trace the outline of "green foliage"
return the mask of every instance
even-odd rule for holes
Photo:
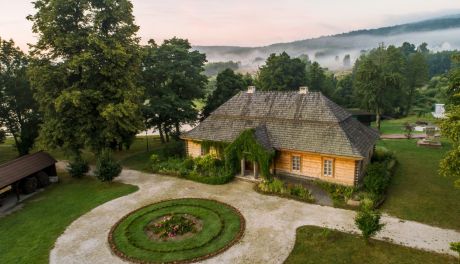
[[[225,160],[227,169],[232,173],[236,173],[239,167],[240,162],[243,158],[249,161],[253,161],[257,162],[260,168],[261,175],[267,179],[271,178],[270,173],[270,165],[273,158],[275,154],[275,150],[268,150],[261,146],[257,140],[255,136],[255,129],[247,129],[242,132],[230,145],[226,147],[225,152]]]
[[[37,104],[33,97],[32,91],[26,73],[29,63],[29,57],[18,48],[12,40],[7,41],[0,38],[0,127],[5,126],[12,135],[14,140],[16,149],[20,156],[28,154],[34,143],[38,135],[38,129],[41,122],[41,117],[39,113]],[[0,143],[2,138],[0,134]]]
[[[67,167],[67,172],[68,170],[69,175],[75,178],[80,178],[86,174],[89,170],[89,163],[85,160],[79,155],[70,162],[69,163]]]
[[[205,153],[209,153],[211,149],[212,148],[216,150],[218,156],[223,156],[224,154],[225,148],[230,144],[226,142],[215,141],[203,140],[204,141],[200,141],[201,147],[204,149]]]
[[[146,230],[152,232],[160,238],[165,240],[186,234],[191,232],[196,233],[196,222],[190,219],[183,215],[170,214],[172,215],[163,216],[160,221],[155,223],[151,223],[145,227]]]
[[[377,146],[375,149],[375,150],[372,157],[371,158],[372,162],[382,162],[391,160],[395,159],[395,156],[393,152],[382,146]]]
[[[281,180],[277,178],[274,178],[270,180],[265,180],[257,185],[258,190],[264,193],[280,195],[280,196],[290,198],[296,199],[308,202],[314,202],[314,198],[309,189],[300,184],[290,185],[292,184],[286,184]]]
[[[208,77],[215,76],[219,74],[223,71],[228,70],[234,71],[238,70],[239,66],[240,66],[240,62],[226,61],[228,62],[210,62],[205,64],[204,67],[204,74]]]
[[[149,128],[154,127],[159,130],[162,142],[169,141],[170,136],[177,137],[180,133],[180,124],[186,124],[193,123],[197,120],[198,112],[193,101],[204,98],[207,79],[203,73],[206,60],[205,54],[200,53],[192,48],[188,40],[176,38],[166,40],[159,46],[152,40],[149,41],[149,45],[143,47],[144,56],[142,63],[142,83],[146,90],[145,102],[142,108],[145,126]]]
[[[44,116],[44,122],[40,130],[40,140],[45,147],[52,148],[61,147],[72,152],[88,147],[95,153],[124,141],[125,136],[135,134],[142,126],[140,117],[139,104],[142,90],[138,82],[141,55],[136,34],[138,27],[134,24],[133,7],[129,0],[110,0],[104,1],[92,0],[76,1],[58,0],[54,1],[38,0],[33,2],[36,13],[27,17],[33,24],[33,31],[38,37],[37,43],[30,48],[33,59],[28,74],[34,90],[34,95]]]
[[[162,157],[154,153],[150,158],[152,172],[182,177],[191,180],[208,184],[224,184],[229,182],[234,179],[234,174],[228,171],[221,160],[210,154],[198,157],[194,159],[190,157],[184,159],[180,158]]]
[[[350,199],[356,191],[354,187],[350,186],[346,186],[338,184],[331,183],[323,181],[316,181],[316,184],[329,193],[335,205],[342,205],[346,203],[346,201]]]
[[[450,245],[450,249],[457,252],[459,255],[460,258],[460,242],[451,242]]]
[[[400,50],[393,46],[386,47],[382,45],[378,48],[373,50],[367,55],[362,55],[355,65],[355,76],[354,85],[357,98],[361,98],[361,103],[365,108],[370,109],[376,114],[376,118],[377,128],[380,129],[380,121],[383,113],[394,112],[396,106],[402,106],[401,98],[404,98],[404,78],[403,74],[404,60]]]
[[[306,74],[306,64],[298,58],[292,58],[285,52],[278,55],[272,53],[265,62],[267,63],[260,68],[256,84],[261,90],[274,90],[279,91],[298,90],[299,87],[306,85],[307,81]]]
[[[217,75],[216,84],[216,88],[211,95],[207,97],[206,101],[206,105],[203,110],[202,117],[205,118],[210,115],[213,111],[232,97],[239,92],[244,90],[249,85],[244,78],[242,74],[236,73],[231,69],[225,69]]]
[[[166,144],[162,145],[158,150],[157,153],[162,157],[174,157],[178,158],[186,156],[185,155],[185,142],[182,140],[172,140]]]
[[[97,161],[96,166],[95,175],[99,180],[104,181],[110,182],[121,173],[122,168],[120,164],[115,160],[110,149],[103,149],[99,155]]]
[[[373,203],[371,200],[363,199],[360,209],[355,218],[355,222],[356,226],[360,229],[364,238],[367,243],[369,238],[373,236],[377,233],[383,228],[384,224],[380,224],[380,218],[381,216],[379,212],[373,209]]]
[[[460,188],[460,64],[460,54],[457,54],[454,58],[455,62],[457,62],[456,68],[452,69],[449,75],[449,102],[446,114],[447,118],[443,120],[442,125],[441,123],[442,134],[448,138],[453,142],[453,148],[440,163],[440,167],[439,171],[441,175],[457,178],[455,182],[456,187]]]
[[[364,188],[369,193],[376,199],[384,195],[390,183],[391,176],[388,170],[386,162],[375,162],[368,165],[366,169],[366,175],[363,180]]]

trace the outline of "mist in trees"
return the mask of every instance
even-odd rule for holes
[[[205,86],[207,82],[207,78],[203,73],[206,60],[206,56],[198,51],[193,51],[188,40],[176,38],[164,41],[159,47],[152,39],[143,49],[144,53],[142,65],[142,84],[145,89],[145,94],[144,103],[142,108],[145,126],[148,128],[155,127],[159,132],[162,142],[169,141],[171,136],[179,137],[180,132],[180,126],[184,124],[192,124],[198,119],[198,111],[194,104],[194,100],[203,98],[205,94]]]
[[[38,135],[38,127],[41,121],[41,117],[39,113],[37,104],[33,97],[29,82],[26,75],[29,62],[29,57],[19,49],[12,40],[7,41],[0,38],[0,127],[4,126],[13,137],[15,146],[20,156],[27,154],[34,144],[35,140]],[[0,132],[0,142],[5,139],[5,133],[2,129]]]

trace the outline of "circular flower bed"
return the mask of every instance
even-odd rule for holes
[[[221,253],[239,240],[244,232],[245,221],[241,214],[232,206],[212,200],[189,198],[164,201],[143,207],[125,216],[111,229],[108,240],[113,252],[120,257],[131,262],[142,263],[186,263],[205,259]]]

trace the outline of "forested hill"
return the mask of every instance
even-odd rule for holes
[[[194,48],[202,52],[206,53],[208,60],[212,62],[221,61],[240,61],[243,68],[250,70],[251,68],[255,69],[263,63],[270,53],[279,53],[285,51],[292,56],[308,55],[310,59],[318,61],[323,65],[332,69],[340,69],[350,67],[343,64],[343,59],[346,54],[350,54],[352,62],[360,55],[362,51],[371,49],[377,47],[379,43],[400,45],[405,41],[416,44],[427,43],[429,48],[434,51],[445,50],[460,49],[460,14],[454,16],[444,17],[417,22],[373,29],[363,29],[335,35],[296,41],[287,43],[280,43],[262,47],[211,46],[195,46]]]

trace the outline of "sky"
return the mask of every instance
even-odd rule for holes
[[[219,45],[260,46],[346,32],[353,30],[386,26],[421,20],[438,16],[460,13],[460,0],[454,0],[273,0],[133,0],[136,23],[140,26],[139,35],[144,43],[153,37],[159,44],[164,40],[175,36],[189,39],[193,45]],[[27,49],[27,43],[34,43],[36,38],[31,30],[31,23],[24,17],[35,12],[30,0],[0,0],[0,37],[7,39],[12,38],[22,49]]]

